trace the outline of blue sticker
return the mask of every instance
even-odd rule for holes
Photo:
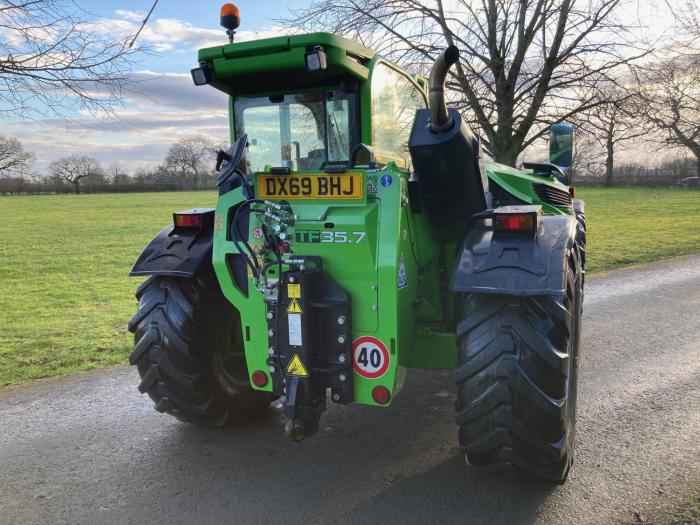
[[[385,174],[380,178],[380,182],[383,187],[387,188],[391,186],[393,182],[393,179],[391,175],[387,174]]]

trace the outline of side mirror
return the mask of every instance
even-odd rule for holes
[[[217,187],[219,187],[220,195],[238,187],[243,185],[243,195],[248,199],[253,198],[254,192],[244,174],[237,170],[247,144],[247,134],[242,134],[226,152],[220,151],[217,155],[217,169],[219,172],[217,178]],[[237,174],[236,179],[231,179],[232,174]]]
[[[550,125],[549,162],[563,169],[567,169],[572,166],[574,158],[574,129],[573,124],[567,123],[559,123]]]

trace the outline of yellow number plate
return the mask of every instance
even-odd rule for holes
[[[362,199],[364,195],[363,176],[359,173],[345,173],[341,174],[293,175],[259,175],[257,192],[258,198],[273,200],[292,199],[296,200],[305,199]]]

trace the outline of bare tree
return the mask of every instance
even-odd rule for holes
[[[133,55],[138,48],[130,48],[127,41],[109,36],[109,32],[92,21],[92,15],[80,8],[74,0],[3,0],[0,4],[0,30],[3,36],[0,40],[0,95],[3,101],[0,111],[0,117],[30,118],[34,115],[66,115],[78,109],[85,109],[95,112],[111,112],[115,104],[120,102],[122,91],[129,81]]]
[[[576,140],[576,153],[573,159],[572,170],[572,179],[575,181],[582,177],[589,177],[598,178],[603,176],[604,172],[604,162],[601,162],[600,147],[599,143],[588,133],[578,133]]]
[[[103,178],[103,172],[99,162],[95,159],[91,157],[78,155],[77,154],[62,158],[50,164],[49,169],[51,175],[60,181],[64,181],[74,185],[75,194],[80,194],[80,186],[82,181],[87,178]]]
[[[194,187],[199,187],[201,177],[212,173],[214,158],[214,153],[217,148],[216,144],[205,136],[191,136],[181,138],[171,145],[164,162],[165,167],[184,179],[191,179]]]
[[[611,186],[613,178],[615,159],[615,154],[623,150],[636,140],[648,135],[649,131],[648,127],[640,116],[643,112],[643,100],[635,93],[612,84],[600,89],[597,98],[600,103],[594,106],[588,111],[580,113],[575,120],[578,128],[586,134],[605,151],[605,158],[604,185]]]
[[[128,171],[119,161],[112,161],[108,166],[106,170],[106,174],[112,184],[117,185],[125,185],[130,183],[130,179]]]
[[[26,170],[34,159],[34,155],[24,150],[22,144],[15,138],[0,136],[0,177],[23,175]]]
[[[700,61],[693,56],[680,55],[651,64],[638,70],[637,75],[640,81],[640,89],[646,110],[645,115],[649,122],[662,132],[662,142],[669,146],[687,149],[696,159],[698,176],[700,176]]]
[[[680,43],[680,46],[676,45],[676,50],[700,59],[700,5],[694,0],[686,0],[679,5],[673,5],[667,1],[667,4],[676,21],[676,27],[674,32],[677,40],[676,44]]]
[[[549,124],[566,120],[597,103],[591,87],[608,79],[610,71],[646,53],[633,44],[629,26],[618,21],[614,13],[624,0],[484,0],[478,3],[470,0],[432,1],[406,0],[314,0],[308,8],[296,11],[286,23],[291,26],[325,29],[348,36],[378,50],[403,66],[424,73],[433,57],[447,45],[457,45],[463,54],[448,85],[453,91],[453,105],[469,112],[472,123],[487,139],[496,160],[512,165],[524,149],[546,133]]]

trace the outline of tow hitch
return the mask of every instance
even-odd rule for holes
[[[351,353],[351,318],[350,297],[344,289],[323,272],[321,259],[316,256],[286,260],[285,264],[289,269],[281,274],[276,295],[266,297],[268,328],[269,352],[268,363],[271,374],[274,393],[285,398],[283,413],[288,419],[285,429],[287,436],[294,441],[299,441],[316,433],[319,428],[320,414],[326,409],[326,392],[330,388],[332,402],[348,404],[353,400]]]

